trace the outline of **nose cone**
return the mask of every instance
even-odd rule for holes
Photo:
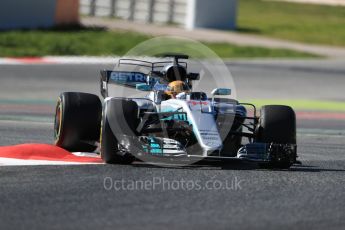
[[[199,143],[202,147],[202,148],[208,152],[211,151],[217,150],[222,148],[222,142],[213,113],[204,112],[200,109],[201,110],[192,110],[193,117],[194,123],[193,125],[194,131],[199,141]]]

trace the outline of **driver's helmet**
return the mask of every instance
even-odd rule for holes
[[[189,85],[184,82],[179,80],[171,82],[170,82],[167,87],[165,91],[165,94],[169,96],[171,98],[175,98],[176,96],[177,95],[183,92],[185,93],[189,93],[190,91]]]

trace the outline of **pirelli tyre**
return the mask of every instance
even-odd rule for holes
[[[286,144],[296,144],[296,118],[294,110],[290,106],[276,105],[266,105],[261,108],[261,110],[259,122],[259,126],[257,132],[257,141],[265,143]],[[264,164],[260,166],[271,168],[288,168],[294,163],[290,161],[285,161],[278,163]]]
[[[54,126],[54,133],[55,145],[63,148],[69,151],[91,152],[96,149],[100,133],[101,113],[102,107],[101,102],[98,96],[89,93],[71,92],[64,92],[59,97],[57,102]]]
[[[128,164],[132,163],[135,159],[135,157],[129,153],[121,149],[118,138],[123,137],[121,136],[135,137],[136,133],[136,128],[139,124],[138,111],[138,107],[136,102],[130,100],[113,98],[112,99],[106,100],[103,107],[101,131],[100,144],[100,149],[101,157],[104,162],[112,164]]]

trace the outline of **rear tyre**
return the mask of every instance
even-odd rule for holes
[[[121,149],[116,136],[120,137],[122,135],[132,136],[136,134],[136,130],[135,130],[139,123],[139,119],[137,117],[138,112],[138,108],[137,104],[133,101],[122,99],[111,99],[105,102],[103,110],[102,123],[101,136],[100,143],[101,157],[104,162],[112,164],[128,164],[132,163],[135,159],[135,157],[129,153]]]
[[[54,126],[54,133],[55,145],[56,145],[70,151],[93,152],[97,147],[96,143],[98,140],[100,131],[101,111],[102,106],[99,97],[93,94],[73,92],[64,92],[59,97],[57,102]]]
[[[265,143],[286,144],[296,144],[296,118],[295,113],[292,108],[288,106],[276,105],[269,105],[261,107],[261,114],[259,124],[257,141]],[[290,167],[294,163],[290,161],[283,161],[285,162],[265,164],[261,166],[263,167],[274,168],[281,168],[285,169]]]

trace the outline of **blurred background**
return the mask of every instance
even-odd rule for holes
[[[7,57],[61,55],[121,55],[140,42],[154,36],[169,35],[186,37],[204,42],[220,56],[224,58],[282,57],[289,58],[345,57],[345,0],[216,0],[212,1],[204,0],[27,0],[23,1],[15,0],[1,0],[0,7],[0,56]]]
[[[0,229],[78,229],[112,229],[116,228],[143,229],[227,229],[231,226],[240,229],[344,229],[345,223],[344,175],[345,163],[345,0],[68,0],[0,0],[0,146],[5,146],[26,143],[53,143],[53,126],[56,101],[59,94],[65,91],[87,92],[99,95],[99,72],[103,69],[113,69],[118,57],[125,54],[139,43],[161,36],[177,36],[201,42],[221,57],[234,80],[238,101],[254,103],[258,107],[265,104],[280,104],[292,106],[296,110],[298,153],[302,165],[294,165],[290,171],[270,171],[244,167],[233,164],[220,167],[216,166],[188,168],[156,168],[145,165],[108,165],[0,167]],[[208,181],[217,179],[230,181],[235,178],[245,181],[242,189],[237,191],[213,190],[191,191],[173,190],[104,191],[103,178],[111,176],[118,179],[129,178],[136,181],[160,178]],[[206,60],[204,65],[213,65]]]
[[[0,62],[6,64],[48,64],[61,63],[66,65],[49,67],[45,66],[48,70],[43,74],[38,72],[44,67],[30,66],[38,69],[34,76],[29,72],[24,73],[30,75],[26,79],[38,79],[42,82],[41,75],[53,75],[59,72],[69,76],[68,85],[65,78],[55,79],[60,87],[52,87],[42,83],[41,91],[33,93],[36,89],[38,81],[29,81],[21,86],[15,78],[23,78],[23,72],[18,76],[12,71],[20,71],[17,65],[7,72],[5,66],[2,67],[1,81],[3,98],[30,98],[42,100],[43,96],[53,105],[58,92],[72,90],[82,90],[98,93],[97,77],[99,69],[113,65],[115,61],[114,57],[123,55],[138,44],[158,36],[177,36],[201,42],[223,59],[235,78],[239,99],[249,101],[259,106],[265,103],[280,103],[292,105],[295,109],[325,111],[345,111],[345,96],[341,92],[344,84],[345,36],[345,0],[163,0],[2,0],[0,4]],[[92,71],[68,64],[89,63]],[[89,79],[90,83],[82,82],[85,86],[81,87],[80,79]],[[22,87],[17,92],[13,95],[13,87]],[[75,79],[76,84],[70,84]]]

